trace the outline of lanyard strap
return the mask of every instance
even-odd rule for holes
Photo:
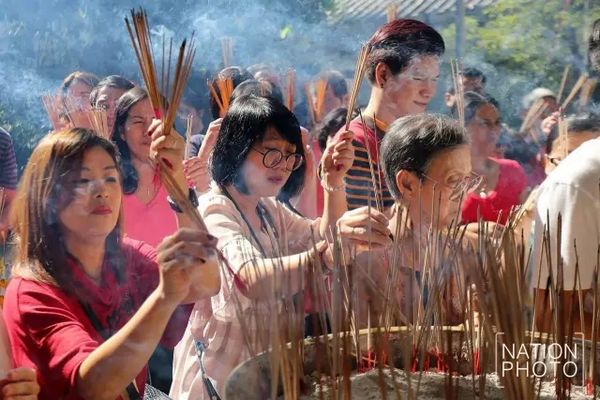
[[[97,316],[89,304],[80,301],[80,303],[83,309],[94,328],[98,333],[105,341],[113,335],[113,330],[110,326],[107,328],[103,328]],[[134,384],[134,380],[128,384],[126,390],[127,398],[130,400],[141,400],[142,398],[137,388]],[[121,396],[124,397],[125,393]]]

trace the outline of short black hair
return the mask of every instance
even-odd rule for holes
[[[598,132],[600,135],[600,113],[593,111],[586,111],[568,117],[565,121],[567,125],[567,136],[575,136],[584,132]],[[550,154],[554,143],[559,136],[558,125],[555,125],[548,135],[546,142],[546,154]]]
[[[127,91],[131,89],[135,86],[133,82],[121,76],[117,75],[109,75],[104,78],[98,82],[96,86],[94,86],[90,94],[90,101],[92,106],[96,105],[98,99],[98,95],[99,91],[106,87],[115,88]]]
[[[275,85],[267,81],[259,81],[254,79],[250,79],[245,81],[241,83],[236,87],[232,93],[230,100],[231,103],[235,101],[235,99],[242,96],[247,95],[253,94],[253,95],[265,97],[265,96],[272,97],[279,102],[283,104],[283,96],[281,90]]]
[[[474,67],[466,67],[462,70],[461,75],[468,78],[481,78],[481,82],[484,84],[486,83],[487,79],[484,73],[480,70]]]
[[[396,75],[405,69],[415,57],[423,55],[441,56],[445,50],[445,45],[442,36],[432,27],[420,21],[411,19],[398,19],[381,26],[369,40],[370,51],[367,61],[367,75],[370,82],[375,84],[375,71],[378,64],[382,63],[386,64],[392,73]]]
[[[216,83],[219,78],[227,78],[231,79],[234,89],[240,84],[245,81],[250,79],[254,79],[253,75],[249,73],[246,69],[238,66],[234,66],[230,67],[227,67],[215,74],[209,84],[211,84],[215,90],[218,96],[220,96],[218,85]],[[210,109],[213,119],[218,119],[220,116],[220,110],[219,106],[217,102],[210,93],[208,93],[210,106]]]
[[[221,187],[232,185],[242,193],[247,193],[247,186],[241,174],[242,166],[252,146],[263,138],[268,128],[273,127],[282,138],[296,147],[296,153],[305,157],[302,140],[300,126],[294,114],[278,101],[271,97],[262,97],[251,94],[238,97],[231,105],[222,122],[220,130],[213,152],[210,169],[213,180]],[[299,193],[303,186],[306,167],[304,162],[300,168],[292,172],[281,191],[282,199],[288,199]]]
[[[399,170],[413,171],[421,178],[425,174],[432,159],[441,151],[451,149],[457,146],[468,144],[467,134],[464,128],[454,119],[438,114],[417,114],[400,118],[392,123],[381,144],[380,154],[381,162],[388,188],[396,200],[400,199],[401,195],[396,182],[396,176]]]

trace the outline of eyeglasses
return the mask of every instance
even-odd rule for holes
[[[290,172],[294,171],[301,167],[304,161],[304,158],[301,154],[293,153],[286,156],[278,149],[270,149],[264,152],[252,147],[252,149],[259,153],[263,155],[263,165],[267,168],[275,168],[285,159],[286,166],[286,170]]]
[[[451,192],[449,198],[451,201],[455,201],[459,200],[463,194],[473,193],[472,192],[479,188],[483,181],[483,176],[478,175],[474,173],[464,177],[458,182],[454,184],[445,184],[427,176],[426,174],[422,173],[418,173],[418,175],[427,179],[435,183],[446,187],[451,189]]]

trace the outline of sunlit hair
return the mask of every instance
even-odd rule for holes
[[[69,179],[80,169],[85,152],[95,147],[99,147],[105,150],[118,166],[117,150],[111,142],[97,135],[93,131],[80,128],[75,128],[46,135],[35,148],[24,170],[11,211],[11,223],[17,238],[15,261],[12,272],[16,276],[21,276],[43,282],[56,284],[65,290],[77,294],[77,289],[73,284],[71,276],[66,267],[68,256],[63,234],[58,215],[73,200],[73,189]],[[105,247],[110,264],[117,271],[117,277],[121,277],[120,273],[122,264],[120,251],[121,233],[121,214],[116,225],[106,238]]]
[[[441,35],[432,27],[420,21],[411,19],[397,19],[382,26],[375,32],[368,42],[371,47],[371,51],[367,60],[367,75],[370,82],[375,84],[375,71],[378,64],[383,63],[389,68],[392,74],[396,75],[408,67],[411,61],[416,57],[425,55],[440,56],[444,53],[445,49],[444,41]]]
[[[480,107],[488,104],[499,110],[499,103],[492,97],[488,95],[483,95],[479,93],[470,91],[464,93],[463,97],[464,103],[464,108],[465,124],[469,124],[475,117]],[[456,101],[452,108],[452,114],[456,119],[458,116],[457,104]]]
[[[81,82],[93,89],[99,82],[99,78],[94,74],[88,72],[82,71],[76,71],[69,74],[61,83],[60,90],[63,95],[67,93],[70,86],[78,82]]]
[[[583,133],[589,132],[593,132],[600,135],[600,110],[591,109],[593,110],[586,111],[567,117],[565,120],[567,127],[567,136],[576,136]],[[546,141],[546,149],[545,147],[546,154],[550,154],[552,152],[553,146],[559,136],[558,125],[555,125],[551,130]]]
[[[125,91],[132,89],[135,85],[130,81],[122,76],[116,75],[111,75],[104,78],[95,85],[92,90],[90,94],[90,102],[92,106],[97,106],[98,96],[100,91],[105,88],[112,88],[119,89]]]
[[[422,177],[426,172],[433,158],[442,151],[451,149],[461,145],[468,144],[467,134],[464,128],[455,120],[445,116],[436,114],[417,114],[403,117],[398,119],[391,125],[382,142],[380,151],[381,162],[388,188],[396,200],[400,199],[401,195],[396,182],[396,175],[401,170],[411,171]]]
[[[260,81],[253,79],[247,80],[238,85],[232,93],[230,100],[231,103],[235,101],[235,99],[245,95],[254,95],[264,97],[271,97],[278,101],[278,102],[283,103],[283,96],[280,89],[275,85],[267,81]]]
[[[251,148],[255,143],[260,142],[269,128],[274,128],[283,139],[295,146],[297,153],[305,157],[302,141],[300,126],[295,116],[282,104],[270,97],[261,97],[252,95],[238,97],[232,104],[223,120],[213,152],[211,167],[211,174],[215,182],[221,186],[233,185],[240,193],[247,193],[248,189],[241,173],[243,164]],[[301,167],[291,173],[280,194],[283,199],[289,199],[298,193],[302,189],[306,167],[304,162]]]

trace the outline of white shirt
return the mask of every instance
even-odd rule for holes
[[[535,216],[535,231],[532,268],[533,272],[533,287],[546,290],[549,272],[546,249],[543,244],[543,233],[547,226],[550,232],[550,253],[553,276],[557,283],[557,253],[558,215],[562,217],[562,225],[560,241],[560,251],[563,261],[564,275],[563,273],[564,290],[574,290],[576,264],[578,260],[581,289],[590,289],[593,284],[593,275],[596,267],[598,247],[600,243],[600,139],[593,139],[583,144],[566,158],[549,176],[540,187]]]

